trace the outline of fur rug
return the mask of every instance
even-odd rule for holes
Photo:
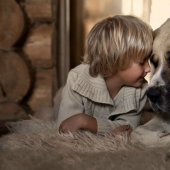
[[[109,134],[102,136],[98,136],[93,134],[89,132],[82,132],[70,133],[66,135],[62,135],[58,133],[57,128],[55,122],[51,121],[42,121],[34,119],[32,120],[26,120],[15,123],[16,122],[11,123],[8,125],[11,131],[11,133],[0,138],[0,170],[69,170],[102,170],[106,169],[108,170],[112,169],[121,170],[154,170],[161,169],[161,170],[170,168],[170,146],[159,148],[145,148],[141,146],[136,146],[131,143],[128,139],[126,135],[113,137],[115,136]]]

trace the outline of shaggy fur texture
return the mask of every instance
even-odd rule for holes
[[[142,170],[169,169],[170,165],[170,156],[169,147],[155,148],[144,148],[141,146],[136,146],[131,143],[128,139],[126,135],[114,137],[113,135],[98,136],[93,134],[89,132],[80,132],[72,133],[65,135],[59,135],[55,122],[51,121],[46,121],[46,122],[34,119],[35,120],[26,120],[15,123],[10,123],[9,128],[11,129],[11,133],[0,138],[0,169],[5,170],[58,170],[73,170],[91,170],[95,169],[100,170],[106,169],[127,170]]]

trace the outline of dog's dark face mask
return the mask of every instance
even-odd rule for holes
[[[149,87],[147,91],[147,95],[150,101],[150,103],[154,111],[161,111],[166,113],[170,113],[170,87],[166,86],[151,86],[153,87]]]

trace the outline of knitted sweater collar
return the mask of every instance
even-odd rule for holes
[[[73,87],[73,90],[85,97],[95,102],[100,103],[111,105],[115,107],[115,111],[114,111],[116,114],[121,113],[126,113],[133,110],[139,109],[140,105],[139,106],[140,98],[141,100],[144,96],[146,91],[147,85],[147,83],[144,83],[142,87],[142,88],[127,87],[127,86],[122,87],[114,99],[111,99],[111,98],[108,91],[104,78],[100,75],[94,78],[89,75],[89,65],[85,64],[79,65],[84,69],[80,69],[79,75]]]
[[[87,65],[85,64],[83,69],[78,78],[73,88],[73,90],[77,92],[83,96],[86,97],[95,102],[109,104],[109,105],[113,105],[113,101],[110,96],[108,91],[107,88],[104,78],[100,75],[94,78],[89,75],[89,65]]]

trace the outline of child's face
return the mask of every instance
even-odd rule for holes
[[[121,80],[123,85],[131,86],[136,87],[141,87],[142,83],[144,82],[144,78],[149,71],[150,73],[150,66],[148,60],[148,59],[143,60],[145,61],[140,62],[136,62],[132,61],[129,67],[126,69],[119,71],[118,71],[117,75]]]

